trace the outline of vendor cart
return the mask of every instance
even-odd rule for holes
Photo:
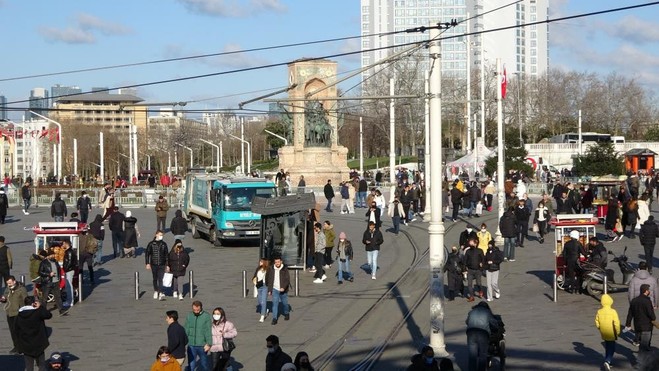
[[[604,224],[608,210],[608,202],[611,197],[616,197],[618,193],[619,188],[624,181],[619,180],[617,177],[607,176],[609,177],[601,177],[593,178],[590,184],[592,188],[595,197],[593,201],[594,213],[600,222]]]
[[[71,242],[71,247],[78,262],[80,257],[80,241],[82,233],[86,230],[87,226],[85,223],[69,222],[41,222],[32,228],[33,232],[36,234],[35,241],[35,253],[39,255],[39,251],[48,247],[59,247],[63,241],[67,240]],[[73,274],[72,285],[72,290],[74,294],[74,300],[71,301],[72,305],[77,301],[82,301],[82,291],[81,282],[77,266]],[[63,261],[59,257],[58,261],[61,267]]]
[[[554,284],[554,302],[557,298],[557,289],[564,290],[566,264],[562,254],[564,245],[570,239],[569,235],[571,231],[575,230],[579,232],[579,240],[585,248],[591,236],[596,236],[596,226],[598,223],[598,218],[588,214],[559,214],[552,218],[550,222],[555,228],[555,237],[554,241],[555,245],[554,256],[555,267]]]

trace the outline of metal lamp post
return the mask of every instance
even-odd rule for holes
[[[62,146],[61,142],[62,138],[62,125],[58,122],[40,114],[30,110],[29,112],[56,125],[58,127],[57,150],[57,160],[56,158],[57,166],[57,173],[56,175],[58,179],[59,184],[59,178],[63,180],[62,171]]]
[[[247,141],[241,138],[231,134],[227,134],[231,137],[240,141],[244,144],[247,144],[247,171],[246,175],[247,174],[251,173],[251,144]],[[245,166],[244,168],[245,163],[243,161],[241,164],[243,174],[245,174]]]
[[[216,148],[217,149],[216,162],[216,172],[219,173],[220,171],[220,147],[217,145],[209,141],[202,139],[199,140],[210,145]]]
[[[190,151],[190,170],[193,166],[193,149],[182,144],[178,143],[175,144]]]

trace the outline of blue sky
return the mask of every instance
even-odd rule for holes
[[[359,35],[359,0],[253,0],[59,1],[0,0],[0,13],[3,17],[5,43],[0,79],[169,58],[247,49]],[[659,28],[655,22],[659,17],[659,5],[646,8],[575,20],[550,25],[550,65],[557,68],[606,74],[614,70],[637,79],[655,91],[659,80],[655,72],[659,66]],[[116,87],[228,71],[241,68],[284,63],[300,58],[326,56],[359,49],[359,40],[344,41],[152,65],[0,82],[0,94],[6,96],[10,102],[29,98],[29,90],[35,87],[50,88],[53,84],[76,85],[87,91],[93,86]],[[239,102],[282,88],[287,84],[286,66],[139,88],[139,96],[150,102],[209,100],[189,105],[185,108],[219,108],[236,107]],[[643,3],[642,1],[600,0],[596,1],[550,0],[550,18]],[[355,56],[335,58],[341,72],[359,68],[359,57]],[[253,104],[249,108],[265,108],[263,104]],[[353,80],[342,87],[353,86]]]

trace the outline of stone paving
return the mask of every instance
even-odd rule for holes
[[[340,215],[336,204],[335,213],[321,213],[321,220],[330,219],[335,225],[336,232],[345,231],[356,246],[353,270],[356,274],[355,282],[338,285],[332,278],[335,267],[324,284],[313,284],[311,274],[300,271],[300,297],[290,297],[291,321],[280,320],[277,326],[259,322],[250,285],[247,299],[242,296],[242,270],[246,271],[248,281],[257,263],[258,251],[256,247],[230,247],[215,249],[207,240],[193,240],[189,234],[183,244],[191,250],[191,268],[194,272],[196,299],[201,300],[208,311],[221,305],[238,329],[237,348],[233,353],[233,370],[262,370],[265,357],[265,337],[273,333],[280,337],[283,349],[293,357],[299,351],[306,350],[312,359],[333,344],[387,289],[412,261],[409,243],[402,234],[398,238],[387,232],[379,262],[381,269],[375,282],[358,267],[367,259],[359,241],[366,225],[363,215],[366,209],[357,209],[357,214]],[[105,261],[95,287],[84,286],[85,300],[71,309],[68,316],[52,318],[46,323],[52,332],[47,353],[58,350],[67,354],[73,370],[108,370],[118,368],[130,370],[148,370],[158,347],[166,343],[165,311],[175,308],[183,319],[190,310],[191,299],[158,301],[151,299],[151,273],[145,270],[142,250],[136,259],[110,259],[110,237],[108,232],[104,247]],[[594,315],[600,304],[590,297],[559,292],[558,303],[552,301],[551,275],[554,265],[551,238],[542,245],[533,240],[517,251],[517,262],[504,264],[501,277],[502,298],[492,303],[494,311],[502,314],[507,325],[508,363],[511,369],[530,370],[596,369],[601,365],[603,349],[598,331],[594,328]],[[15,263],[12,274],[19,276],[28,272],[28,255],[34,251],[33,232],[22,229],[50,219],[48,209],[40,207],[26,217],[16,208],[11,208],[7,224],[0,226],[0,234],[5,235],[14,255]],[[409,363],[409,359],[427,339],[429,305],[426,300],[408,322],[419,328],[405,327],[384,354],[376,369],[404,369]],[[466,369],[466,341],[464,319],[472,304],[460,299],[446,304],[446,348],[460,369]],[[21,357],[7,355],[11,347],[5,321],[0,321],[0,370],[22,370]],[[156,225],[153,209],[131,209],[142,232],[140,246],[146,246]],[[630,369],[636,350],[632,345],[620,340],[614,364],[615,369]],[[624,239],[606,246],[620,252],[625,245],[630,247],[628,254],[632,262],[638,262],[643,251],[637,240]],[[427,246],[427,223],[417,222],[405,228],[418,246]],[[624,322],[628,306],[625,293],[614,294],[615,306]],[[464,226],[464,220],[446,234],[446,246],[455,243]],[[497,219],[491,214],[466,221],[480,224],[482,218],[494,231]],[[141,298],[137,302],[134,297],[134,274],[140,272]],[[348,369],[337,363],[326,370]],[[165,240],[171,244],[174,236],[167,234]],[[385,217],[385,229],[391,223]]]

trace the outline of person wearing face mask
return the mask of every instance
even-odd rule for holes
[[[272,321],[272,325],[278,324],[279,305],[281,301],[283,309],[284,320],[289,320],[290,316],[289,312],[290,308],[288,302],[288,292],[290,285],[290,275],[287,267],[283,263],[281,256],[274,256],[274,264],[268,268],[265,279],[265,282],[268,289],[268,293],[272,298],[272,313],[273,317]]]
[[[353,282],[353,276],[350,269],[350,262],[353,258],[353,250],[351,242],[348,240],[345,232],[340,232],[339,237],[339,241],[337,247],[338,275],[338,284],[342,284],[344,276],[348,281]]]
[[[180,371],[181,367],[174,357],[172,357],[169,348],[166,346],[161,346],[158,351],[156,359],[152,365],[150,371]]]
[[[183,290],[179,291],[179,277],[185,277],[186,270],[189,264],[190,260],[189,254],[185,250],[180,239],[175,240],[174,246],[169,254],[169,269],[173,276],[172,284],[173,294],[173,298],[179,298],[179,300],[184,300]]]
[[[295,366],[297,371],[314,371],[314,368],[311,366],[308,354],[306,352],[302,351],[298,352],[293,363]]]
[[[462,232],[461,233],[459,237],[459,244],[461,249],[465,249],[467,246],[468,240],[472,238],[477,239],[478,239],[478,236],[472,225],[467,225],[466,229]]]
[[[192,311],[187,315],[184,327],[188,338],[188,347],[187,352],[188,364],[189,370],[195,370],[198,364],[201,371],[207,371],[210,369],[207,354],[211,347],[212,341],[211,323],[212,319],[210,314],[203,310],[203,303],[197,300],[192,303]]]
[[[548,209],[545,205],[544,201],[540,201],[535,211],[534,215],[533,224],[538,226],[538,239],[541,244],[544,243],[544,237],[547,232],[547,224],[549,220],[550,216]]]
[[[476,233],[479,243],[478,242],[478,247],[482,250],[484,254],[486,253],[488,249],[488,245],[492,239],[491,232],[487,231],[487,227],[485,223],[483,223],[482,222],[480,231]]]
[[[137,225],[137,219],[132,215],[132,211],[128,210],[125,215],[124,222],[124,245],[123,252],[125,257],[136,257],[135,250],[138,245],[138,239],[140,235],[139,229]]]
[[[76,208],[80,216],[80,222],[87,223],[89,215],[89,212],[92,208],[92,203],[86,191],[82,191],[80,196],[77,200]]]
[[[210,349],[210,354],[212,367],[211,370],[216,371],[222,371],[226,370],[229,364],[232,349],[224,349],[224,339],[233,339],[237,335],[237,331],[233,323],[226,319],[226,314],[223,308],[218,307],[213,310],[211,330],[212,336],[212,345]]]
[[[530,215],[530,210],[526,207],[525,200],[520,200],[515,210],[515,214],[517,229],[517,243],[519,247],[524,247],[524,239],[528,237],[528,226]]]
[[[399,201],[397,197],[395,197],[390,205],[388,209],[388,214],[392,219],[393,228],[392,232],[396,235],[398,235],[400,230],[400,226],[401,220],[405,215],[403,206]]]
[[[268,288],[265,282],[266,275],[269,267],[269,261],[265,258],[261,258],[258,266],[255,271],[252,279],[256,292],[257,301],[259,309],[261,315],[259,321],[259,322],[263,323],[267,314],[267,304]]]
[[[478,243],[477,239],[470,238],[467,244],[464,255],[464,265],[467,267],[468,301],[473,302],[475,296],[483,297],[483,287],[481,281],[482,272],[484,264],[484,255],[481,249],[478,248]],[[477,292],[473,284],[474,279],[479,289]]]
[[[279,344],[279,338],[275,335],[269,335],[266,339],[266,345],[268,352],[265,362],[266,364],[265,371],[280,371],[284,365],[288,363],[292,363],[292,358],[282,350]]]
[[[153,240],[147,245],[145,252],[145,259],[146,269],[152,271],[154,293],[153,298],[155,299],[164,300],[164,296],[162,281],[165,272],[169,272],[169,253],[167,244],[163,240],[163,231],[158,230],[155,235]]]
[[[440,371],[439,365],[437,361],[434,356],[434,351],[431,346],[425,345],[421,350],[419,354],[415,354],[411,359],[411,365],[407,369],[407,371]]]
[[[488,243],[488,248],[484,257],[486,272],[487,296],[487,301],[490,302],[495,298],[496,299],[500,298],[500,291],[498,281],[500,266],[503,261],[503,254],[499,248],[495,244],[493,240]]]

